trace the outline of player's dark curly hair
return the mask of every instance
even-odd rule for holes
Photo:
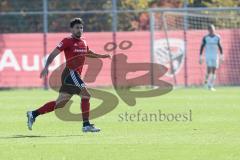
[[[70,27],[73,28],[75,24],[82,24],[83,26],[84,23],[82,19],[80,18],[74,18],[72,19],[71,19],[70,23]]]

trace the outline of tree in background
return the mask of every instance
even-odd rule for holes
[[[235,7],[240,6],[240,1],[238,0],[189,0],[189,7]]]
[[[42,11],[42,0],[30,0],[32,1],[24,0],[19,1],[17,0],[0,0],[0,10],[4,12],[15,11],[20,11],[22,15],[2,15],[1,18],[0,28],[3,33],[24,32],[42,32],[43,28],[42,15],[26,15],[25,12],[28,11]],[[118,13],[118,23],[117,27],[119,31],[145,30],[149,30],[149,16],[147,10],[149,8],[178,8],[183,7],[185,0],[117,0],[117,10],[143,10],[142,12],[122,13]],[[51,14],[48,16],[49,20],[49,32],[64,32],[68,31],[68,23],[70,19],[76,16],[80,16],[84,20],[87,25],[85,31],[93,32],[106,31],[112,31],[112,18],[111,13],[99,13],[93,14],[85,13],[83,14],[65,14],[57,15]],[[112,0],[48,0],[48,7],[49,11],[70,11],[68,10],[77,11],[102,10],[112,10]],[[240,0],[188,0],[189,7],[231,7],[240,6]],[[156,19],[160,19],[157,16]]]
[[[189,0],[189,7],[225,7],[239,7],[240,5],[240,0]],[[221,19],[223,20],[215,20],[214,22],[212,18],[210,22],[219,28],[230,28],[234,26],[239,26],[238,23],[240,23],[239,20],[234,21],[230,20],[229,21]],[[234,17],[238,17],[240,16],[239,13],[237,13],[233,11],[223,12],[225,11],[219,12],[204,12],[203,10],[202,14],[208,14],[217,17],[226,17],[226,16],[234,18]],[[191,17],[189,20],[191,21]]]

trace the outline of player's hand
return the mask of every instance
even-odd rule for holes
[[[220,63],[221,65],[224,61],[224,57],[221,53],[220,58]]]
[[[200,56],[199,63],[200,64],[202,64],[203,60],[202,56]]]
[[[40,78],[46,77],[48,74],[48,68],[45,67],[41,72],[40,74]]]

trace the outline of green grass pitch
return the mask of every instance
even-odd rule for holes
[[[168,94],[157,97],[137,99],[137,105],[133,107],[129,107],[121,99],[117,108],[111,112],[92,121],[103,130],[99,133],[81,133],[81,122],[67,122],[59,120],[54,113],[50,113],[43,116],[38,117],[32,131],[28,131],[26,124],[26,117],[25,112],[30,109],[35,109],[48,101],[56,99],[57,93],[50,91],[45,91],[40,89],[26,90],[18,90],[0,91],[0,115],[1,119],[0,128],[0,160],[7,160],[89,160],[95,160],[99,159],[104,160],[121,160],[125,159],[134,160],[232,160],[239,160],[240,154],[240,87],[219,87],[216,92],[211,92],[201,88],[175,89]],[[140,109],[142,113],[157,113],[159,109],[164,113],[187,113],[190,109],[192,112],[192,121],[133,121],[121,119],[120,115],[129,114],[137,114]],[[75,96],[73,97],[74,103],[71,109],[74,112],[79,112],[80,98]],[[92,98],[91,104],[94,108],[100,101]],[[114,90],[110,89],[105,90],[116,94]]]

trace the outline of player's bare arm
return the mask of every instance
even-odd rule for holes
[[[203,38],[203,42],[200,49],[200,55],[199,64],[202,64],[203,58],[202,56],[203,50],[206,44],[205,39],[206,38]]]
[[[86,56],[90,58],[110,58],[112,57],[108,54],[98,54],[96,53],[91,50],[89,50]]]
[[[61,51],[59,49],[55,48],[50,54],[45,65],[45,66],[40,75],[40,78],[47,76],[48,72],[48,68],[49,66],[55,58]]]
[[[218,45],[218,46],[220,53],[220,60],[222,63],[224,59],[222,46],[219,40]]]

